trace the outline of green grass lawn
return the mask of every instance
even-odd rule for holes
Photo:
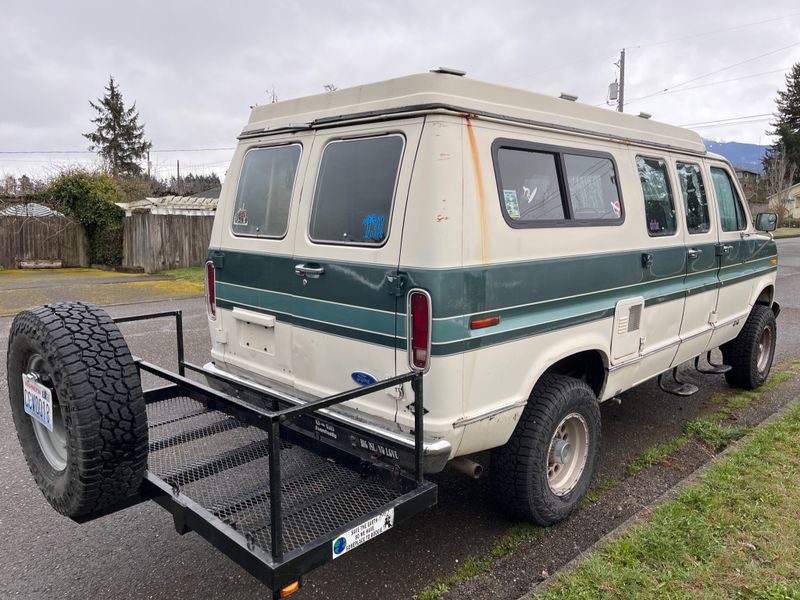
[[[682,491],[676,498],[655,509],[645,522],[633,527],[616,540],[601,547],[583,563],[557,580],[543,597],[549,600],[584,598],[710,598],[800,599],[800,439],[800,403],[796,405],[778,422],[759,428],[703,476],[701,480]]]
[[[774,237],[780,239],[778,238],[796,237],[800,236],[800,228],[796,228],[782,227],[784,228],[779,228],[773,232]]]
[[[175,269],[163,271],[160,274],[174,277],[178,279],[183,279],[197,284],[204,285],[204,268],[200,266],[198,267],[191,267]]]

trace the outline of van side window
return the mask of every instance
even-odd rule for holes
[[[610,155],[511,140],[496,140],[493,146],[495,172],[504,218],[511,227],[546,227],[570,225],[617,225],[623,223],[623,212],[615,166]]]
[[[677,162],[676,167],[684,203],[687,229],[690,234],[707,233],[710,229],[710,219],[705,189],[699,165],[694,164]]]
[[[571,217],[577,220],[603,220],[608,219],[615,220],[620,218],[621,207],[617,187],[614,166],[611,160],[607,158],[588,156],[565,154],[564,159],[566,170],[570,201]]]
[[[711,167],[712,180],[717,199],[721,227],[723,231],[731,231],[744,230],[747,226],[747,222],[743,207],[734,187],[729,175],[724,169],[716,167]]]
[[[505,211],[509,218],[518,221],[564,220],[565,215],[557,167],[557,158],[555,154],[506,148],[501,148],[498,152],[498,164],[503,190],[503,200]]]
[[[283,146],[253,149],[246,153],[236,195],[231,229],[236,236],[281,237],[286,234],[292,193],[301,150],[300,144],[294,144]]]
[[[646,225],[649,236],[654,237],[673,235],[677,230],[674,202],[666,164],[664,160],[660,159],[637,156],[636,161],[645,202]]]
[[[384,243],[387,237],[391,212],[404,144],[404,138],[398,134],[378,137],[334,141],[329,143],[323,151],[315,190],[309,227],[309,235],[313,242],[378,246]]]

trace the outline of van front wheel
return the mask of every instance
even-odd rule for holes
[[[600,441],[600,416],[597,398],[586,383],[577,379],[561,375],[545,374],[536,385],[511,438],[506,445],[493,451],[491,462],[492,488],[497,501],[509,512],[518,517],[543,526],[549,526],[566,518],[579,504],[588,490],[598,460]]]

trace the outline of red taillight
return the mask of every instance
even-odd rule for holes
[[[431,300],[427,292],[419,290],[410,291],[408,303],[410,367],[415,370],[424,371],[428,369],[430,362],[431,340]]]
[[[207,261],[205,267],[205,278],[206,304],[208,317],[212,320],[216,320],[216,300],[215,277],[215,268],[212,261]]]

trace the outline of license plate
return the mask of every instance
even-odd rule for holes
[[[38,382],[33,376],[26,374],[22,374],[24,401],[24,410],[37,421],[46,427],[49,431],[53,432],[52,395],[51,390]]]
[[[332,558],[334,559],[370,540],[393,527],[394,521],[394,507],[370,519],[346,532],[337,538],[332,543]]]

